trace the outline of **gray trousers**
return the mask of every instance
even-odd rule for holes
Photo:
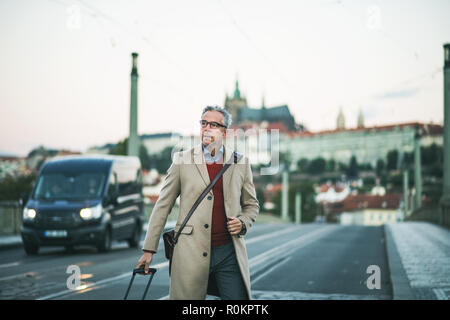
[[[211,247],[211,256],[210,261],[209,278],[215,282],[220,297],[224,300],[244,300],[248,299],[245,285],[243,281],[236,257],[234,246],[232,242],[225,245]]]

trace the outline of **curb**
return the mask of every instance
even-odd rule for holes
[[[0,237],[0,250],[9,249],[13,248],[22,247],[23,244],[22,241],[20,234],[19,235],[9,236]]]
[[[405,271],[399,254],[397,248],[388,224],[384,224],[385,239],[385,243],[387,255],[388,264],[390,272],[390,278],[392,286],[393,296],[393,300],[417,300],[413,292],[408,278]]]

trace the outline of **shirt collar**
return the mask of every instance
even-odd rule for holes
[[[205,161],[208,162],[219,162],[224,152],[224,145],[222,144],[220,148],[216,154],[215,157],[212,156],[210,151],[209,151],[202,142],[203,153],[204,152]]]

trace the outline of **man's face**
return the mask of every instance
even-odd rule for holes
[[[222,145],[224,136],[226,135],[226,129],[222,127],[212,129],[209,123],[205,128],[201,127],[201,135],[202,143],[206,146],[210,145],[213,146],[218,146]],[[223,114],[217,111],[207,111],[200,120],[205,120],[209,122],[216,122],[223,125]]]
[[[89,183],[88,181],[89,187],[95,187],[96,185],[96,180],[94,179],[89,179]]]

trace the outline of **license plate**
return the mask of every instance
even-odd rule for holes
[[[46,237],[53,238],[62,238],[67,237],[67,231],[65,230],[48,230],[44,232],[44,236]]]

